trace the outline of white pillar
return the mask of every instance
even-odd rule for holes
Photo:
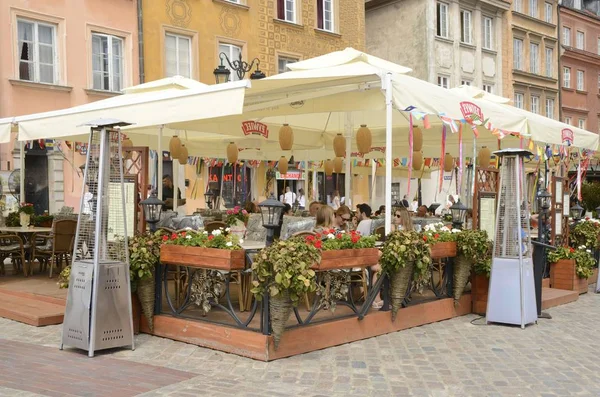
[[[19,141],[20,151],[19,157],[20,163],[20,186],[19,199],[20,203],[24,203],[26,202],[25,193],[25,160],[24,143],[23,141]]]
[[[393,105],[392,84],[392,74],[388,72],[385,76],[386,109],[386,137],[385,168],[386,172],[385,177],[385,235],[389,234],[391,231],[391,222],[392,200],[391,196],[392,174],[392,146],[393,148],[392,139]]]
[[[352,115],[350,112],[346,112],[345,125],[346,149],[345,177],[345,204],[350,208],[352,208],[352,200],[351,183],[352,179],[351,168],[352,138],[353,130],[353,124]]]
[[[158,199],[162,200],[163,194],[163,187],[162,182],[163,174],[162,141],[164,124],[159,127],[158,135],[157,156],[158,157],[157,172],[157,191]]]
[[[377,169],[377,165],[375,161],[372,161],[371,166],[371,187],[370,204],[371,208],[375,208],[376,206],[376,191],[377,183],[376,185],[377,178],[376,173]]]
[[[313,182],[312,180],[313,188],[313,194],[312,201],[317,201],[318,199],[318,169],[315,163],[313,161]]]

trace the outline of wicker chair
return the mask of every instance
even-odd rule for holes
[[[43,245],[34,245],[32,251],[32,258],[36,258],[39,260],[43,271],[46,264],[50,263],[49,277],[51,278],[53,273],[53,269],[58,260],[62,268],[62,262],[69,263],[69,259],[72,253],[77,226],[77,220],[64,219],[53,222],[52,231],[50,235],[36,235],[36,241],[43,241]]]
[[[16,275],[22,268],[26,277],[27,275],[26,261],[23,240],[17,234],[0,234],[0,274],[5,276],[5,270],[4,263],[5,259],[10,258],[13,266],[13,271]]]
[[[374,230],[373,235],[377,236],[378,241],[384,241],[385,237],[385,226],[379,226]]]

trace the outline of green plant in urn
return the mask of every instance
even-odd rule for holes
[[[457,304],[463,293],[474,265],[479,273],[489,273],[491,261],[492,247],[492,243],[488,238],[486,230],[464,230],[457,234],[457,255],[454,261],[453,288],[453,295],[455,304]]]

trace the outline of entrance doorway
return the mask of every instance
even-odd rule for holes
[[[48,160],[46,148],[40,148],[39,143],[34,140],[33,147],[28,150],[25,155],[25,197],[24,202],[33,204],[36,215],[40,215],[49,210],[48,168]]]

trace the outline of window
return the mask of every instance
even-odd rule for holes
[[[495,93],[494,92],[494,85],[492,84],[483,84],[483,90],[488,93],[491,94]]]
[[[571,125],[571,117],[565,117],[564,119],[564,123],[570,125]]]
[[[493,49],[493,22],[492,18],[487,17],[483,17],[483,48],[488,49]]]
[[[571,88],[571,83],[570,85],[571,79],[571,69],[568,67],[564,67],[563,70],[563,87],[566,88]]]
[[[546,117],[550,118],[554,118],[554,99],[546,99]]]
[[[470,86],[472,85],[472,81],[468,80],[461,80],[461,85],[466,86]]]
[[[519,39],[514,39],[513,44],[513,68],[517,70],[523,70],[523,40]]]
[[[578,70],[577,71],[577,86],[576,86],[578,91],[583,91],[585,90],[584,81],[584,71]]]
[[[165,48],[166,70],[166,77],[170,77],[178,75],[188,78],[191,78],[191,39],[188,37],[167,33],[165,36]]]
[[[545,6],[545,22],[549,23],[553,23],[553,17],[552,12],[553,14],[553,8],[551,3],[547,3],[546,1]]]
[[[437,2],[437,36],[448,38],[449,36],[449,31],[448,27],[449,23],[448,16],[448,5],[445,3]]]
[[[580,119],[582,118],[578,119],[578,128],[583,129],[585,129],[585,119]]]
[[[119,92],[123,87],[123,39],[109,35],[97,33],[92,33],[92,58],[93,80],[93,89]]]
[[[278,60],[278,73],[283,73],[288,71],[287,69],[287,65],[293,63],[298,62],[298,59],[296,59],[288,57],[279,57]]]
[[[333,0],[317,0],[317,27],[330,32],[334,32],[334,21]]]
[[[574,8],[579,10],[583,9],[582,8],[581,0],[574,0],[573,5]]]
[[[531,42],[530,47],[530,72],[535,74],[539,74],[539,45]]]
[[[529,15],[537,18],[538,14],[538,0],[530,0],[529,3]]]
[[[568,27],[563,27],[563,33],[562,42],[564,46],[571,46],[571,29]]]
[[[445,76],[438,76],[438,86],[445,88],[449,88],[449,78]]]
[[[514,11],[519,12],[523,12],[523,5],[522,0],[514,0]]]
[[[461,19],[461,42],[468,44],[472,44],[471,25],[471,11],[460,11]]]
[[[296,23],[296,0],[277,0],[277,17],[278,19],[293,23]]]
[[[584,46],[585,38],[584,32],[578,31],[576,33],[576,48],[582,50],[584,50]]]
[[[546,51],[545,62],[545,73],[547,77],[553,77],[553,48],[546,48],[545,53]]]
[[[515,93],[514,98],[514,105],[516,108],[523,109],[524,107],[524,94],[520,93]]]
[[[242,52],[242,48],[236,45],[220,43],[219,46],[219,54],[224,52],[231,61],[239,59]],[[230,75],[230,81],[236,81],[240,80],[240,79],[236,72],[230,69],[226,62],[225,63],[226,68],[230,70],[231,74]]]
[[[536,96],[532,95],[531,98],[531,112],[537,114],[539,114],[539,100],[540,100],[539,96]]]
[[[17,23],[18,39],[19,79],[29,81],[53,84],[58,83],[58,68],[56,38],[56,26],[39,22],[19,19]]]

